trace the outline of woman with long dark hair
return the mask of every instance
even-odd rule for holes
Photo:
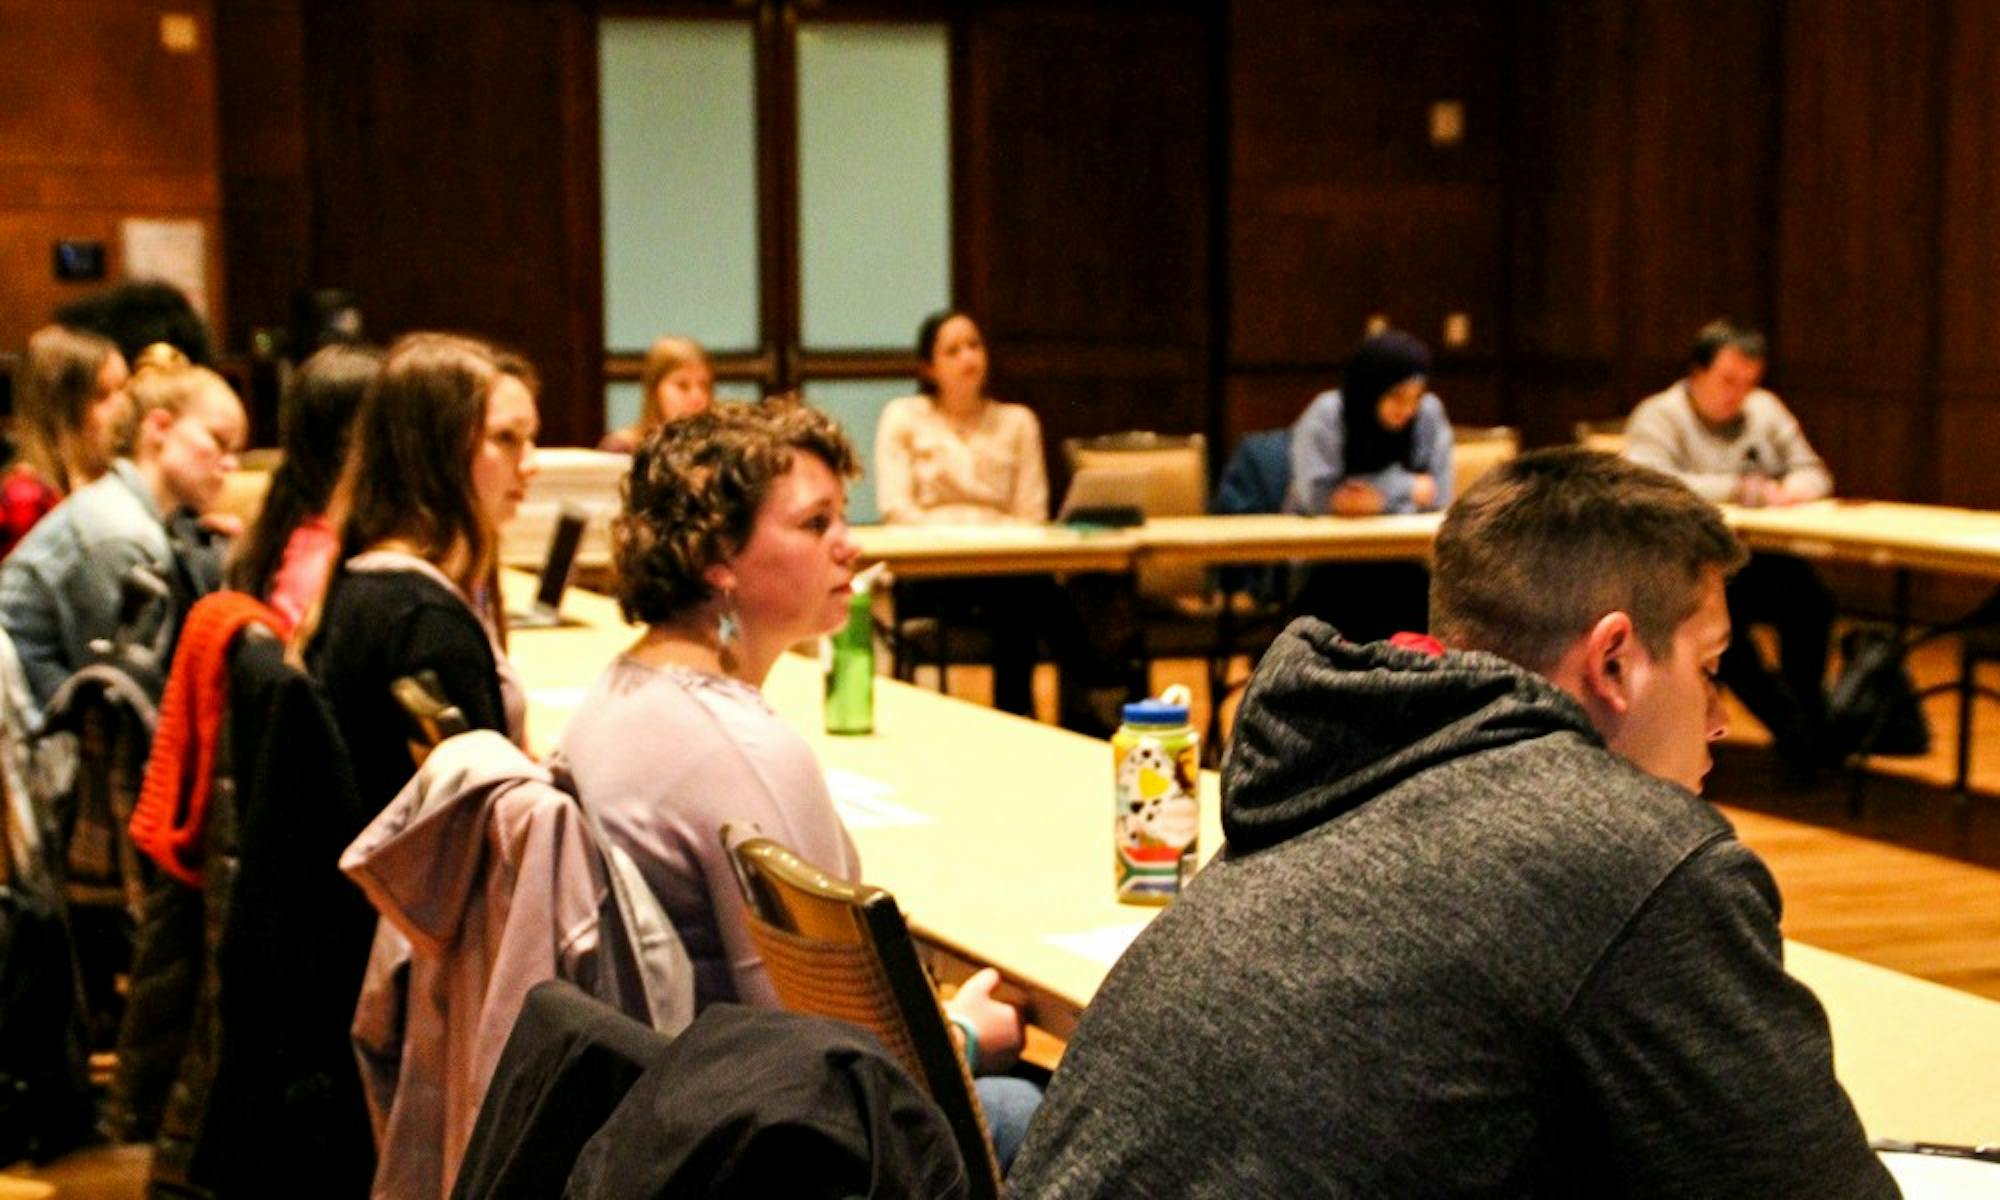
[[[311,355],[292,378],[282,404],[280,439],[284,457],[272,475],[260,513],[235,550],[229,567],[228,586],[263,598],[295,627],[323,590],[339,544],[327,510],[347,457],[350,429],[366,390],[381,368],[381,351],[357,345],[333,344]]]
[[[414,772],[409,727],[389,691],[396,679],[429,669],[471,727],[501,730],[523,742],[525,700],[502,650],[498,601],[491,589],[499,525],[512,517],[532,476],[538,416],[532,387],[491,346],[465,337],[419,332],[392,345],[355,421],[352,446],[335,498],[339,556],[319,609],[296,634],[308,667],[325,689],[353,761],[360,799],[373,810],[387,803]]]

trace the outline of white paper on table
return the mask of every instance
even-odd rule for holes
[[[825,777],[833,802],[843,821],[849,828],[874,828],[923,825],[932,822],[930,815],[896,804],[887,798],[896,792],[893,786],[883,781],[840,768],[827,768]]]
[[[1149,922],[1139,922],[1131,924],[1104,926],[1072,933],[1047,935],[1044,940],[1058,948],[1108,967],[1114,964]]]
[[[2000,1164],[1977,1159],[1899,1152],[1881,1152],[1880,1156],[1907,1200],[1993,1200],[2000,1195]]]
[[[128,218],[121,222],[121,234],[124,276],[130,280],[156,280],[170,284],[184,293],[196,311],[205,317],[209,314],[205,224],[199,219],[168,219]]]

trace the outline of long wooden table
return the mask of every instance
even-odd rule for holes
[[[1781,508],[1730,508],[1725,511],[1736,533],[1752,548],[1790,553],[1809,558],[1860,564],[1880,569],[1917,570],[2000,580],[2000,512],[1883,501],[1855,501],[1834,499]]]
[[[807,658],[787,657],[774,671],[765,691],[774,708],[812,744],[858,845],[866,879],[893,890],[947,980],[981,963],[999,966],[1034,1021],[1060,1036],[1070,1031],[1109,967],[1155,910],[1118,904],[1112,897],[1111,760],[1105,743],[878,679],[875,734],[840,738],[822,732],[820,672]],[[2000,1057],[2000,1004],[1792,942],[1788,968],[1819,995],[1832,1021],[1838,1072],[1874,1136],[1974,1143],[2000,1141],[2000,1091],[1991,1081]],[[588,683],[635,636],[604,597],[572,592],[564,609],[587,623],[577,628],[517,632],[510,652],[531,687],[530,731],[537,746],[551,746]],[[1215,776],[1203,773],[1203,857],[1221,845]],[[507,587],[525,592],[533,582],[515,573]]]
[[[853,531],[864,563],[886,562],[898,578],[1078,572],[1124,573],[1131,571],[1138,544],[1134,529],[1078,529],[1057,525],[992,524],[955,526],[856,526]]]
[[[1441,519],[1438,513],[1360,518],[1304,517],[1285,515],[1165,517],[1129,529],[1080,531],[1057,526],[865,526],[854,529],[865,562],[886,561],[899,576],[976,575],[1073,570],[1119,572],[1147,565],[1202,566],[1310,561],[1418,559],[1426,557]],[[1823,560],[1857,563],[1881,569],[1922,570],[2000,580],[2000,512],[1883,501],[1828,500],[1784,508],[1750,509],[1724,506],[1725,518],[1749,546]]]
[[[893,573],[902,578],[1078,571],[1122,573],[1151,566],[1206,566],[1340,560],[1422,559],[1427,556],[1441,516],[1430,514],[1353,518],[1316,518],[1273,514],[1265,515],[1161,517],[1127,529],[1074,529],[1057,525],[859,526],[854,531],[863,562],[886,562]]]

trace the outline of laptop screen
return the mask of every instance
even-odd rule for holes
[[[1109,509],[1133,509],[1143,513],[1148,499],[1149,473],[1144,467],[1091,465],[1078,468],[1073,475],[1057,516],[1059,522],[1071,521],[1079,512],[1103,511]]]
[[[541,572],[535,602],[537,608],[554,611],[559,609],[588,518],[586,511],[579,506],[565,503],[560,511]]]

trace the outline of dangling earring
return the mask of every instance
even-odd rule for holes
[[[723,592],[722,597],[723,604],[717,615],[716,634],[719,648],[726,651],[734,648],[741,638],[742,630],[733,592]]]

